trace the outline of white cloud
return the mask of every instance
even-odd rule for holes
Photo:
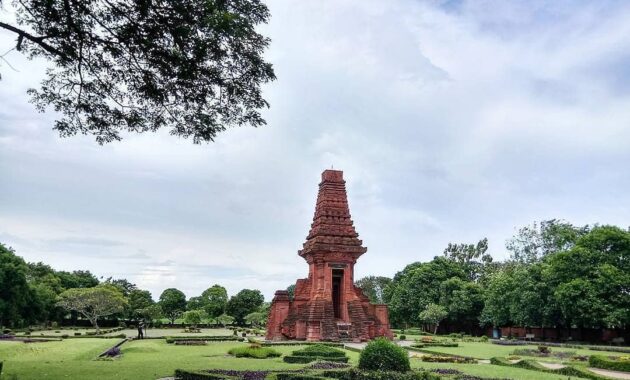
[[[0,237],[29,260],[46,262],[62,269],[89,269],[102,276],[125,276],[157,294],[165,287],[179,287],[192,297],[218,281],[233,293],[244,287],[261,288],[267,297],[306,274],[307,266],[296,254],[309,230],[320,172],[331,165],[346,172],[352,215],[369,252],[357,263],[357,274],[392,275],[407,263],[439,255],[448,242],[473,242],[487,235],[493,255],[504,257],[503,243],[518,226],[546,218],[565,218],[578,224],[595,223],[627,224],[629,210],[630,118],[630,23],[630,6],[622,1],[609,3],[469,1],[454,2],[378,1],[355,0],[333,3],[271,1],[272,22],[263,28],[273,41],[268,56],[275,66],[279,80],[265,88],[272,108],[265,113],[269,126],[227,130],[213,144],[197,146],[164,133],[127,137],[123,142],[101,147],[85,136],[60,140],[51,129],[54,114],[35,114],[24,91],[42,76],[44,62],[23,60],[15,51],[8,57],[21,73],[15,73],[3,65],[0,86]],[[9,34],[0,31],[0,50],[8,50],[15,41]]]

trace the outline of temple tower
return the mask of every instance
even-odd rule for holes
[[[335,170],[325,170],[322,174],[313,222],[303,247],[298,253],[309,265],[308,278],[297,280],[294,299],[290,301],[288,291],[277,291],[273,300],[267,327],[267,339],[272,340],[296,339],[337,341],[342,340],[363,341],[379,336],[392,337],[388,319],[387,305],[371,305],[368,299],[354,284],[354,265],[359,257],[367,251],[358,237],[350,215],[343,172]]]

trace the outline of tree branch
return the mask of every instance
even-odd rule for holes
[[[38,45],[47,52],[51,54],[55,55],[63,59],[68,58],[62,52],[51,45],[43,41],[47,36],[41,37],[34,36],[27,32],[13,26],[0,21],[0,28],[8,30],[15,33],[19,36],[18,40],[22,39],[26,39]],[[21,45],[21,40],[18,44],[18,46]]]

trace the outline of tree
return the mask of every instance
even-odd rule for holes
[[[62,271],[56,272],[57,276],[60,278],[63,289],[80,288],[89,288],[97,286],[99,283],[98,279],[90,271],[79,270],[71,272]]]
[[[363,292],[369,299],[371,303],[381,304],[385,303],[384,295],[384,291],[391,283],[393,280],[387,277],[377,276],[369,276],[362,278],[355,282],[355,286],[359,287]]]
[[[580,227],[576,227],[569,223],[561,220],[552,219],[520,228],[515,236],[514,236],[506,242],[506,247],[511,253],[511,259],[518,262],[525,263],[532,263],[537,262],[550,254],[568,250],[574,246],[578,239],[589,231],[589,226]]]
[[[483,290],[479,284],[462,280],[459,278],[455,277],[445,281],[440,284],[440,293],[439,304],[445,307],[448,313],[448,320],[453,323],[466,326],[466,329],[471,330],[478,324],[478,319],[484,307]]]
[[[186,306],[186,310],[196,310],[203,309],[206,305],[206,301],[203,296],[200,296],[196,297],[191,297],[187,302]]]
[[[174,324],[175,320],[185,311],[186,307],[186,298],[183,292],[177,289],[173,288],[165,289],[160,296],[159,304],[165,317],[169,319],[171,324]]]
[[[223,287],[217,284],[216,284],[211,287],[205,290],[202,294],[204,301],[204,309],[210,318],[215,318],[224,313],[227,305],[228,299],[227,290]]]
[[[425,323],[434,326],[434,334],[436,334],[440,323],[448,314],[447,310],[443,306],[431,303],[419,314],[419,319]]]
[[[154,305],[155,303],[152,297],[150,292],[146,290],[134,289],[129,292],[128,298],[127,317],[135,319],[144,319],[146,316],[146,309]]]
[[[226,314],[222,314],[216,318],[217,322],[223,326],[224,327],[233,323],[234,323],[235,318],[231,316]]]
[[[253,326],[257,327],[263,325],[267,317],[265,313],[259,312],[254,312],[247,314],[244,319],[245,321],[246,322]]]
[[[67,310],[77,311],[90,321],[96,330],[98,335],[100,331],[98,324],[98,319],[102,317],[123,311],[126,305],[126,301],[121,292],[114,287],[108,286],[99,286],[92,288],[75,288],[64,291],[59,297],[58,305]]]
[[[264,297],[259,290],[244,289],[229,299],[226,309],[226,313],[234,317],[237,323],[242,326],[245,321],[245,316],[257,310],[264,302]]]
[[[5,325],[12,325],[21,320],[27,306],[31,297],[31,290],[28,285],[26,277],[27,267],[23,259],[17,256],[12,249],[0,244],[0,326]]]
[[[246,125],[258,126],[266,124],[259,111],[268,105],[261,95],[261,85],[275,79],[272,65],[264,61],[263,53],[270,43],[269,39],[257,33],[256,26],[268,22],[269,10],[260,0],[206,1],[133,1],[113,0],[53,1],[26,0],[16,2],[17,24],[0,21],[0,28],[16,34],[16,49],[30,57],[42,57],[51,63],[40,90],[30,90],[33,101],[42,112],[50,105],[62,115],[54,127],[64,137],[80,133],[94,135],[100,144],[121,139],[121,131],[138,132],[154,131],[169,126],[173,135],[193,138],[194,142],[208,142],[227,127]]]
[[[203,310],[188,310],[190,311],[186,311],[183,315],[184,323],[191,325],[192,325],[193,328],[197,328],[198,323],[199,325],[206,316],[205,311]]]

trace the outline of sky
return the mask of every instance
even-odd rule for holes
[[[271,107],[263,113],[268,126],[233,128],[221,134],[214,143],[200,145],[162,133],[125,136],[123,141],[100,146],[89,135],[62,139],[52,129],[55,113],[37,113],[25,91],[41,81],[47,62],[27,60],[13,50],[0,65],[0,240],[30,262],[42,261],[60,270],[88,269],[100,277],[125,278],[158,297],[165,288],[176,287],[192,298],[217,282],[232,295],[244,288],[260,289],[269,301],[275,292],[306,276],[309,267],[297,254],[310,228],[321,171],[331,167],[344,171],[354,224],[368,250],[355,265],[355,279],[368,275],[392,276],[407,264],[440,256],[448,243],[474,243],[487,236],[490,253],[498,260],[508,257],[504,243],[519,227],[556,217],[580,225],[597,223],[630,226],[630,2],[624,1],[351,1],[268,1],[273,17],[260,31],[273,40],[265,57],[274,65],[278,79],[263,89]],[[0,30],[0,55],[14,46],[15,36]]]

